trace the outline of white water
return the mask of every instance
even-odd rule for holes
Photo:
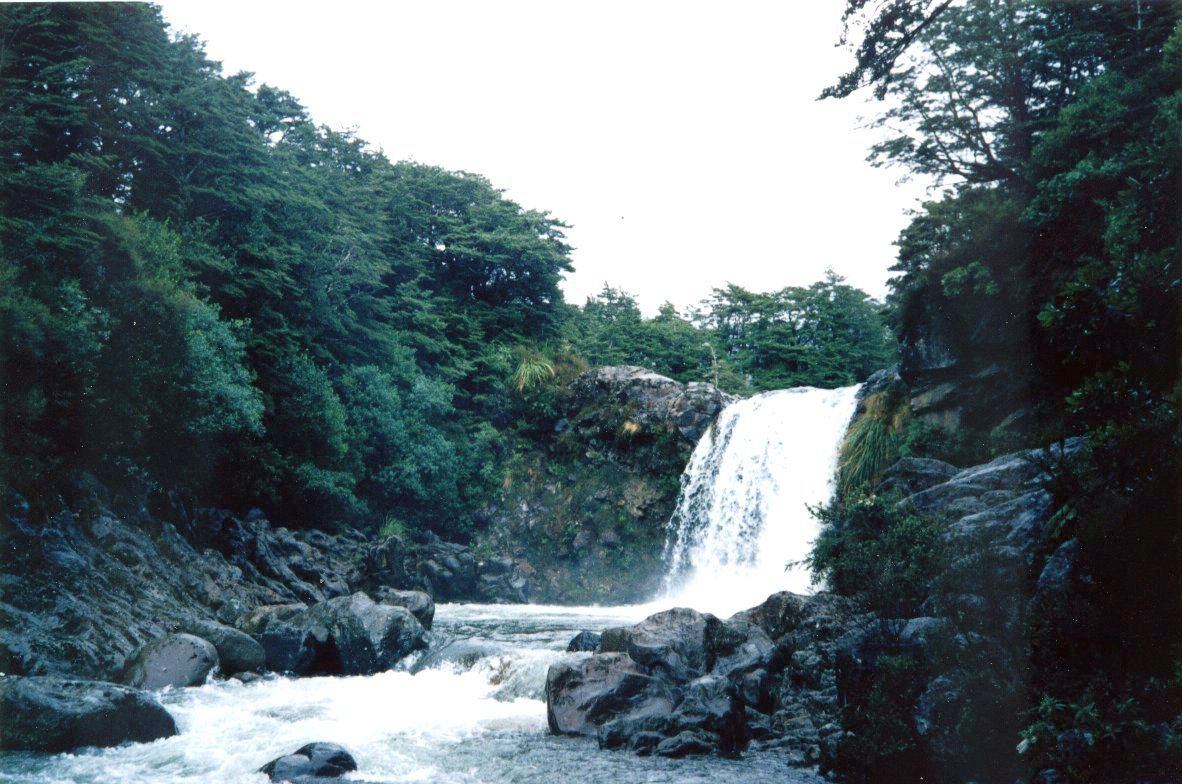
[[[799,388],[764,393],[729,405],[698,444],[683,475],[679,503],[670,524],[671,572],[661,604],[690,607],[724,616],[756,604],[775,591],[812,592],[809,570],[797,563],[806,557],[819,529],[808,508],[826,502],[832,493],[841,440],[855,408],[857,385],[834,390]]]
[[[545,721],[544,682],[550,663],[587,654],[565,654],[566,643],[579,631],[629,624],[676,604],[725,615],[757,604],[777,589],[808,590],[808,577],[802,569],[784,572],[784,562],[804,557],[817,529],[805,505],[824,502],[830,492],[840,437],[852,413],[856,388],[833,390],[798,389],[764,394],[729,406],[694,452],[685,474],[671,541],[676,574],[669,593],[646,605],[613,608],[486,605],[439,605],[428,653],[394,671],[367,677],[271,679],[246,685],[231,680],[161,693],[161,700],[177,720],[181,734],[152,743],[56,755],[0,752],[0,782],[18,784],[122,784],[127,781],[166,784],[265,784],[258,767],[311,741],[337,742],[350,750],[360,766],[350,781],[514,784],[647,782],[669,784],[745,783],[818,784],[823,780],[808,771],[790,768],[776,751],[749,752],[741,759],[639,757],[628,751],[600,751],[593,740],[549,736]]]
[[[648,606],[615,608],[484,605],[439,605],[430,648],[416,675],[412,666],[367,677],[276,678],[246,685],[231,680],[159,694],[181,729],[180,735],[150,743],[65,754],[0,753],[0,782],[16,784],[266,784],[267,778],[256,771],[265,763],[315,740],[340,743],[354,755],[360,769],[345,779],[356,782],[429,782],[433,784],[548,784],[552,782],[696,784],[725,781],[759,784],[820,784],[823,780],[807,771],[788,768],[783,757],[773,751],[747,753],[743,759],[689,758],[682,760],[637,756],[629,751],[601,751],[593,739],[550,736],[545,720],[544,677],[551,662],[587,654],[565,654],[566,643],[580,630],[634,623],[654,610]]]

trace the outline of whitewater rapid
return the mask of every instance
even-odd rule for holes
[[[741,759],[640,757],[629,751],[601,751],[593,739],[551,736],[546,723],[544,688],[548,665],[564,658],[589,655],[564,652],[576,632],[634,623],[653,611],[649,605],[617,608],[439,604],[427,654],[392,671],[361,677],[274,678],[248,684],[232,680],[159,693],[162,702],[177,721],[181,734],[167,739],[109,749],[86,749],[70,754],[0,753],[0,782],[7,784],[268,784],[268,777],[256,771],[265,763],[315,740],[337,743],[350,750],[360,768],[344,780],[388,784],[410,782],[437,784],[547,784],[569,781],[591,784],[646,782],[654,784],[707,784],[724,780],[757,784],[820,784],[824,780],[809,772],[788,767],[781,754],[751,751]]]
[[[807,556],[820,528],[809,508],[825,503],[832,494],[842,438],[855,409],[858,385],[832,390],[805,387],[762,393],[727,406],[699,442],[684,473],[677,507],[670,523],[670,573],[660,603],[690,607],[724,616],[758,603],[775,591],[813,592],[811,575],[801,562]]]
[[[162,784],[265,784],[258,767],[311,741],[326,741],[346,746],[360,766],[347,780],[369,782],[437,782],[445,784],[546,784],[550,782],[688,784],[728,781],[756,784],[819,784],[823,779],[808,771],[789,767],[776,751],[750,751],[741,759],[639,757],[628,751],[600,751],[594,740],[551,736],[547,728],[544,690],[547,668],[561,659],[589,655],[564,651],[574,634],[634,623],[655,612],[679,605],[726,616],[759,603],[776,590],[810,591],[808,572],[798,566],[785,570],[785,564],[805,557],[818,528],[807,507],[824,502],[831,495],[840,441],[855,406],[856,386],[838,390],[798,389],[761,394],[728,406],[698,445],[684,474],[677,511],[670,522],[671,576],[665,592],[648,604],[625,607],[563,607],[528,605],[438,605],[428,651],[402,663],[398,669],[367,677],[268,678],[257,682],[213,681],[203,687],[163,691],[160,699],[179,724],[179,736],[111,749],[86,749],[70,754],[0,753],[0,784],[117,784],[147,782]]]

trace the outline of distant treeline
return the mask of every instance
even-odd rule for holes
[[[469,535],[475,511],[500,484],[499,466],[523,441],[550,432],[556,389],[589,364],[634,362],[687,379],[715,379],[735,392],[801,383],[844,384],[865,376],[891,353],[877,305],[835,279],[766,296],[725,288],[690,321],[666,307],[656,319],[643,320],[631,298],[609,289],[580,309],[563,303],[558,282],[571,265],[562,224],[548,214],[521,208],[478,175],[389,160],[352,134],[317,125],[292,95],[241,75],[224,76],[194,38],[171,36],[157,8],[140,4],[19,4],[0,7],[0,372],[3,382],[0,479],[36,503],[54,496],[62,482],[84,470],[116,485],[128,476],[206,503],[262,508],[284,523],[330,527],[339,523]],[[396,82],[374,101],[398,100]]]

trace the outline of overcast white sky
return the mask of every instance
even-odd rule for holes
[[[196,34],[229,74],[243,69],[299,98],[317,121],[338,128],[351,127],[394,160],[408,159],[482,174],[524,206],[547,210],[569,224],[575,271],[564,284],[567,299],[580,304],[606,282],[636,294],[648,314],[666,300],[685,308],[728,281],[759,291],[812,283],[830,266],[854,284],[881,298],[894,254],[892,243],[922,191],[917,184],[897,185],[898,171],[873,170],[864,160],[873,134],[859,129],[859,116],[875,112],[874,102],[813,100],[850,62],[850,53],[837,48],[842,0],[750,2],[591,2],[444,0],[381,3],[166,0],[161,4],[172,27]]]

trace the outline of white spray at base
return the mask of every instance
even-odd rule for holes
[[[841,442],[855,408],[858,385],[834,390],[805,387],[763,393],[727,406],[700,440],[683,475],[678,505],[670,523],[670,575],[658,604],[684,606],[725,616],[757,604],[776,591],[812,592],[811,575],[804,565],[784,566],[805,559],[820,528],[807,507],[825,503],[832,495]]]

